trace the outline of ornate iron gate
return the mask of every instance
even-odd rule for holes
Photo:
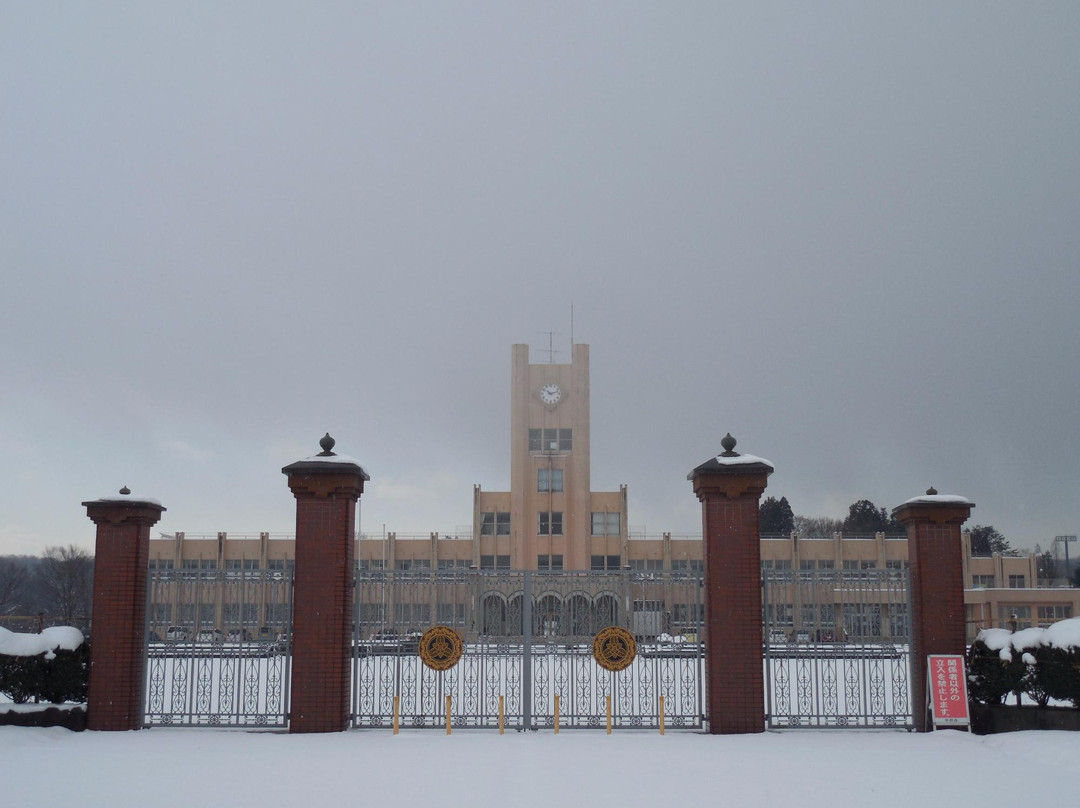
[[[186,725],[283,726],[287,725],[292,611],[292,570],[226,570],[151,570],[148,582],[146,691],[144,701],[144,724],[148,726]]]
[[[909,573],[905,570],[850,570],[763,571],[763,596],[768,725],[773,728],[872,727],[914,727],[910,698],[910,640]]]
[[[501,700],[504,725],[520,730],[546,727],[605,727],[610,696],[613,727],[657,727],[660,722],[660,700],[663,696],[665,726],[701,728],[703,720],[703,664],[701,583],[699,575],[652,572],[550,572],[444,570],[436,571],[359,571],[356,580],[354,651],[353,724],[358,727],[388,726],[397,708],[403,726],[434,727],[445,726],[445,697],[451,697],[451,722],[458,727],[497,727]],[[416,648],[421,632],[435,624],[453,627],[464,640],[464,656],[448,671],[433,671],[421,663]],[[600,629],[615,624],[632,632],[639,652],[632,665],[616,673],[602,669],[592,656],[593,637]]]

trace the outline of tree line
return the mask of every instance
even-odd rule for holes
[[[763,534],[789,534],[796,531],[802,535],[820,537],[841,533],[849,536],[882,533],[897,535],[906,533],[886,507],[880,507],[868,499],[860,499],[849,506],[848,515],[843,519],[828,517],[811,517],[795,515],[786,497],[777,498],[769,496],[761,502],[759,508],[759,531]],[[976,525],[970,529],[973,556],[991,556],[995,554],[1014,556],[1020,555],[1020,551],[1011,547],[1007,539],[991,525]]]
[[[74,545],[47,547],[41,556],[0,556],[0,626],[19,631],[37,630],[39,623],[46,626],[58,623],[85,627],[89,625],[93,587],[93,557],[91,553]]]

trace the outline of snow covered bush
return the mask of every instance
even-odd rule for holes
[[[86,702],[89,676],[89,647],[78,629],[70,627],[55,627],[44,630],[41,634],[19,634],[0,628],[0,691],[16,703],[24,703],[32,699],[43,703]]]
[[[982,631],[969,648],[967,655],[967,666],[969,699],[982,704],[993,705],[1004,703],[1008,695],[1021,690],[1026,668],[1007,642],[1012,633],[1004,629],[987,629]]]
[[[969,696],[974,701],[989,705],[1002,703],[1010,692],[1026,693],[1039,705],[1046,706],[1051,699],[1071,702],[1074,707],[1080,709],[1080,618],[1071,618],[1051,625],[1047,628],[1029,628],[1014,633],[1004,629],[983,629],[968,651],[968,672]]]

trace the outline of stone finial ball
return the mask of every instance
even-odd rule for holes
[[[320,447],[324,450],[320,453],[323,455],[329,455],[333,454],[332,450],[336,444],[336,441],[327,432],[320,441]]]

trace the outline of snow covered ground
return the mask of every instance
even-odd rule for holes
[[[573,731],[499,735],[494,731],[409,731],[367,730],[327,735],[290,736],[286,733],[199,729],[157,729],[126,733],[74,733],[66,730],[0,727],[0,805],[28,808],[78,805],[135,808],[227,804],[232,808],[330,805],[413,806],[436,804],[448,808],[490,806],[626,805],[872,807],[954,804],[984,808],[1038,804],[1061,806],[1075,804],[1080,765],[1080,733],[1030,732],[981,737],[951,730],[922,735],[897,731],[797,731],[724,738],[688,733]]]

